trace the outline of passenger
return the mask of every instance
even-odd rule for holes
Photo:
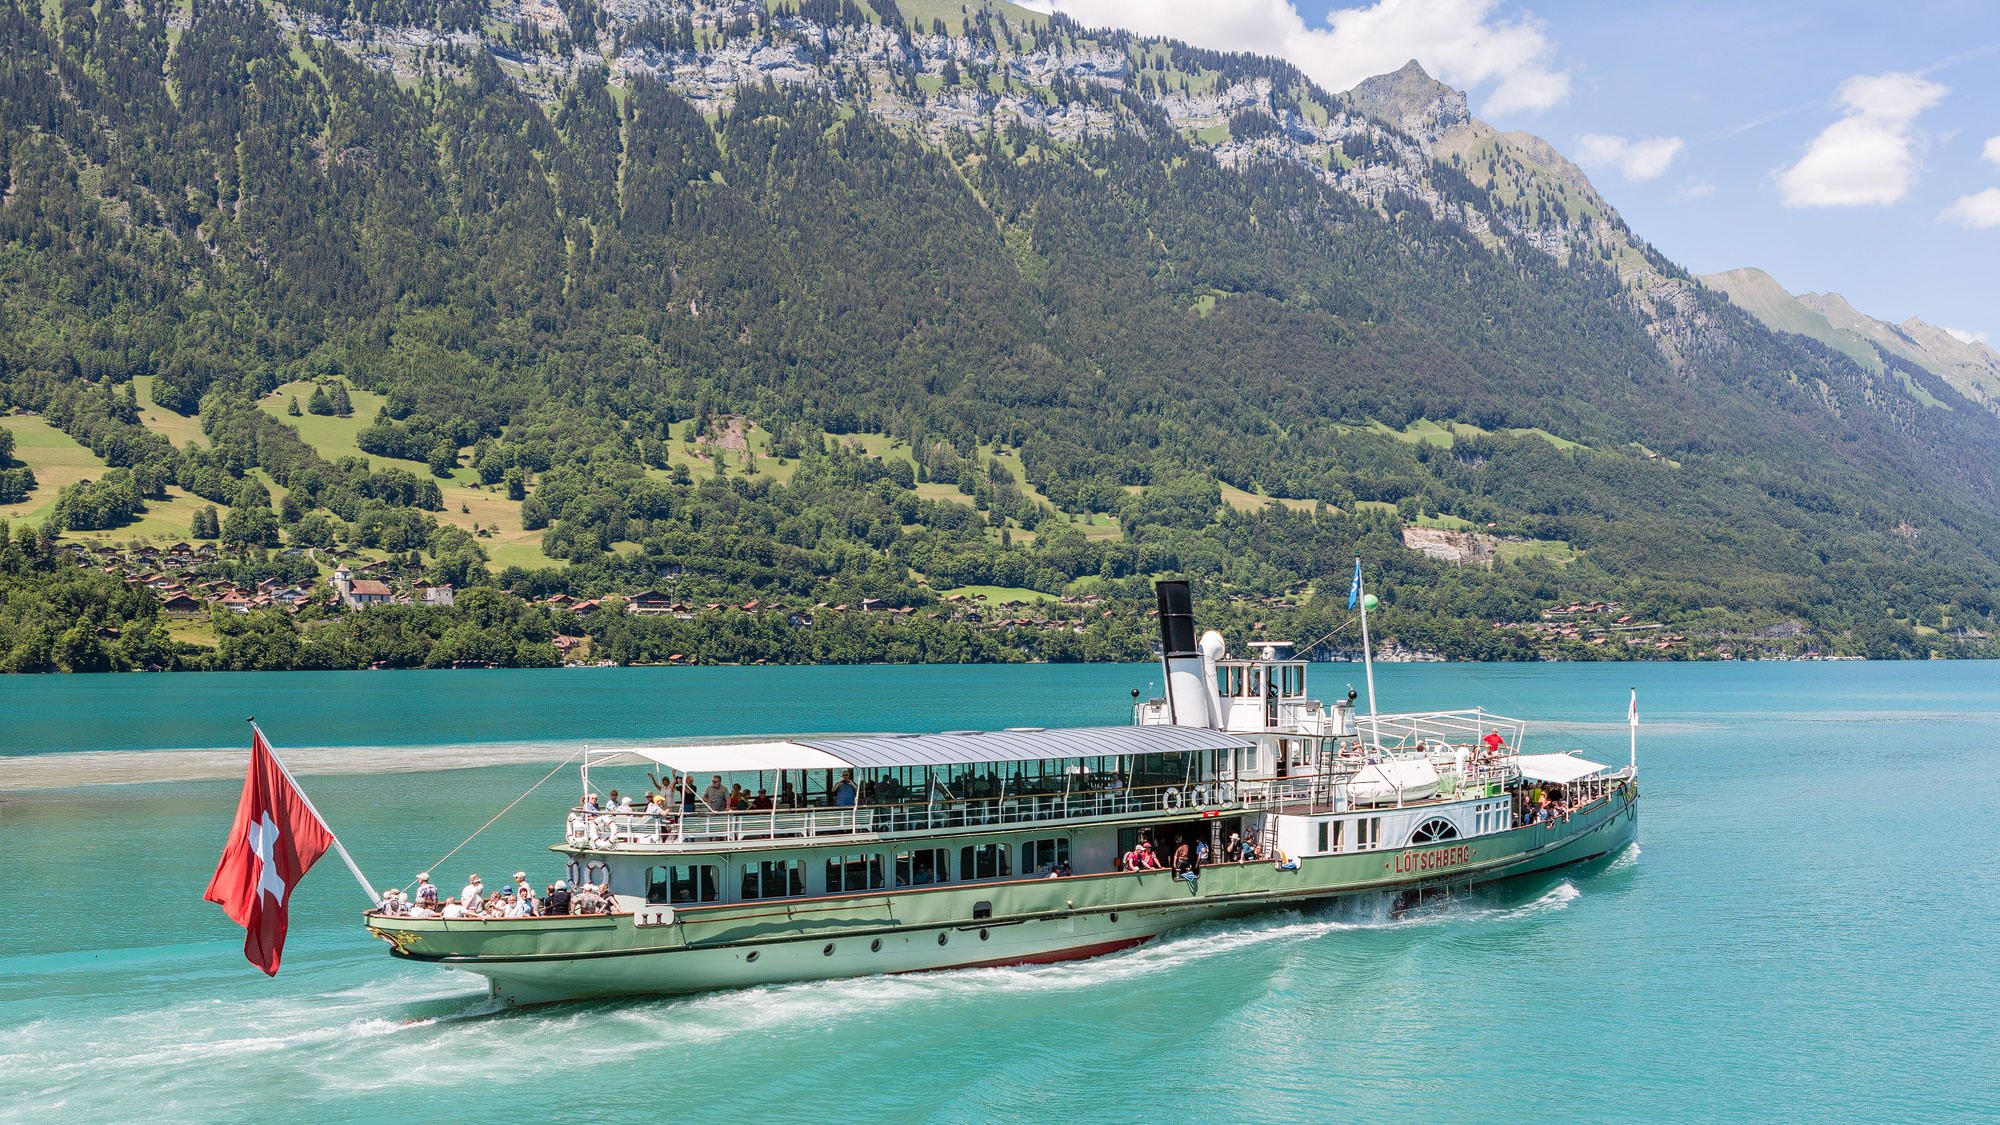
[[[608,803],[612,809],[622,812],[628,812],[633,811],[633,806],[629,796],[621,797],[618,790],[614,788],[608,792]]]
[[[1197,838],[1194,845],[1195,859],[1198,866],[1210,862],[1210,849],[1207,841]]]
[[[519,919],[533,916],[532,901],[529,896],[517,893],[510,887],[504,896],[505,902],[503,909],[503,917],[510,919]]]
[[[1500,756],[1506,745],[1504,739],[1499,734],[1497,729],[1492,729],[1481,741],[1486,748],[1489,758],[1496,758]]]
[[[692,813],[696,811],[699,798],[691,779],[684,774],[679,780],[680,805],[682,813]]]
[[[720,775],[714,775],[709,786],[702,795],[703,804],[711,811],[719,813],[727,808],[728,790],[724,788]]]
[[[750,808],[754,811],[771,811],[774,806],[773,800],[766,789],[760,788],[750,804]]]
[[[513,876],[516,894],[527,903],[530,917],[537,912],[537,906],[532,888],[528,881],[524,871],[516,871]]]
[[[441,918],[450,920],[464,919],[472,916],[455,896],[447,899],[441,913]]]
[[[581,801],[582,808],[587,812],[595,813],[601,811],[601,806],[597,795],[593,792],[586,792]]]
[[[483,882],[478,874],[474,873],[470,877],[468,881],[457,900],[469,911],[477,911],[482,905],[484,894]]]
[[[852,769],[843,771],[841,779],[836,785],[833,792],[833,803],[835,807],[853,807],[856,803],[858,791],[853,778]]]
[[[420,872],[417,878],[418,882],[414,896],[417,902],[428,904],[434,908],[438,902],[439,894],[438,889],[430,880],[430,873],[426,872]]]
[[[550,886],[545,901],[545,914],[549,916],[567,916],[571,911],[572,895],[565,880],[559,880]]]
[[[799,805],[798,796],[789,779],[785,779],[781,783],[780,792],[778,796],[778,806],[788,809],[796,809]]]
[[[1066,861],[1056,863],[1051,869],[1048,876],[1050,878],[1058,878],[1069,877],[1072,873],[1070,866]]]
[[[439,918],[440,914],[432,902],[428,902],[424,900],[417,900],[409,909],[407,916],[413,919],[429,919],[434,920]]]
[[[395,916],[400,913],[397,903],[400,892],[397,888],[389,888],[381,892],[376,908],[376,912],[388,916]]]
[[[1177,836],[1175,849],[1172,856],[1172,868],[1175,876],[1192,884],[1199,879],[1199,861],[1194,850],[1183,838]]]
[[[1138,870],[1146,871],[1163,869],[1150,841],[1143,841],[1139,845],[1136,866]]]
[[[1250,860],[1254,857],[1249,854],[1250,849],[1239,833],[1232,833],[1224,852],[1224,862],[1241,862]]]
[[[740,784],[732,784],[726,800],[727,809],[733,812],[745,810],[748,806],[749,800],[747,793]]]

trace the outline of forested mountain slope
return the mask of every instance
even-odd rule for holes
[[[99,538],[131,535],[160,513],[218,507],[249,571],[287,542],[405,557],[437,579],[579,598],[672,580],[685,597],[926,606],[957,585],[1100,593],[1132,609],[1150,574],[1189,573],[1214,597],[1247,596],[1237,628],[1331,625],[1327,597],[1290,612],[1277,598],[1369,555],[1393,638],[1458,655],[1607,654],[1502,628],[1567,599],[1614,599],[1714,647],[1787,623],[1813,647],[1889,653],[1986,652],[2000,561],[2000,423],[1930,374],[1872,371],[1811,341],[1773,334],[1650,250],[1547,145],[1486,129],[1419,71],[1347,96],[1320,91],[1282,63],[1099,32],[1002,6],[923,0],[723,2],[152,4],[0,2],[0,406],[35,413],[106,466],[94,480],[0,499],[0,513]],[[897,659],[1136,654],[1142,626],[1092,621],[1084,645],[902,648]],[[1503,541],[1493,569],[1455,570],[1401,547],[1403,523],[1484,529]],[[288,660],[339,666],[371,659],[371,643],[305,624]],[[730,655],[864,660],[884,653],[764,638]],[[441,613],[389,660],[422,662],[451,628],[516,629]],[[621,655],[642,659],[699,636],[630,637],[620,621]],[[14,588],[36,588],[47,541],[22,547]],[[46,623],[10,666],[53,666]],[[27,629],[41,613],[20,597],[4,606]]]

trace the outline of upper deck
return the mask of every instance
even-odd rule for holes
[[[627,749],[593,754],[594,766],[634,757],[666,768],[663,776],[646,775],[665,796],[660,804],[571,810],[562,847],[582,851],[707,852],[734,846],[791,846],[814,841],[992,831],[1018,826],[1042,826],[1240,811],[1332,811],[1360,804],[1427,804],[1495,790],[1521,772],[1510,747],[1518,745],[1522,725],[1476,711],[1372,720],[1379,741],[1327,736],[1254,739],[1222,731],[1169,725],[880,736]],[[1493,724],[1510,732],[1508,753],[1487,757],[1476,735]],[[1408,762],[1429,779],[1412,782],[1384,771],[1384,762]],[[732,792],[741,792],[743,807],[732,807]]]

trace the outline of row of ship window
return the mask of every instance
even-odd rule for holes
[[[1014,877],[1014,848],[1005,844],[992,843],[959,847],[955,879],[950,848],[902,849],[888,856],[875,852],[827,856],[820,864],[818,887],[808,887],[814,861],[800,859],[749,861],[729,867],[739,878],[737,901],[753,901],[823,894],[830,895],[958,882],[967,882]],[[646,870],[646,897],[649,904],[695,904],[722,902],[724,870],[720,864],[697,863],[649,866]],[[1026,876],[1044,875],[1069,863],[1069,839],[1051,838],[1019,844],[1019,870]]]

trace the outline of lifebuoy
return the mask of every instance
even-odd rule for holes
[[[1189,792],[1191,805],[1198,807],[1205,806],[1210,803],[1208,790],[1205,785],[1192,787]]]
[[[584,882],[599,884],[608,884],[608,864],[600,860],[591,860],[584,867]]]
[[[1179,809],[1182,804],[1182,795],[1178,789],[1169,788],[1164,793],[1162,799],[1163,807],[1169,809]]]

